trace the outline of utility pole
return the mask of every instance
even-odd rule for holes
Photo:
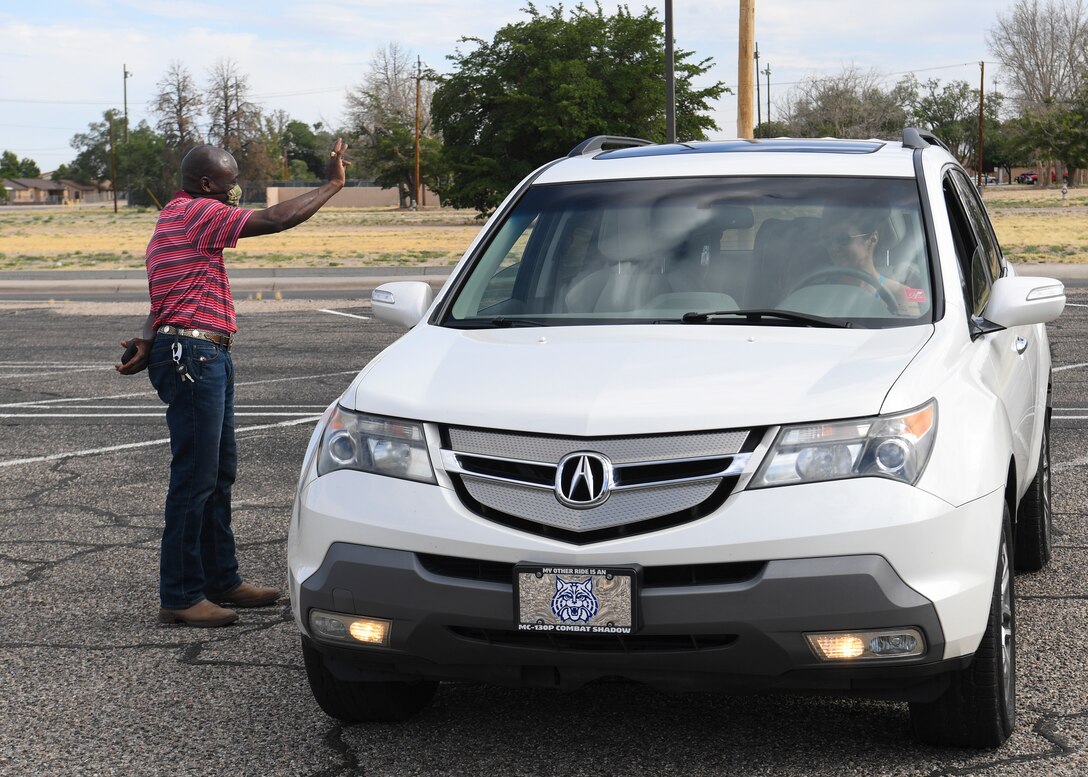
[[[421,82],[422,78],[421,59],[417,54],[416,100],[415,121],[415,192],[414,203],[417,208],[420,206],[421,182],[420,140],[421,126]]]
[[[985,78],[984,61],[980,61],[980,92],[979,109],[978,132],[977,173],[977,185],[981,188],[982,182],[982,173],[984,153],[984,90]]]
[[[676,143],[675,88],[674,65],[674,40],[672,0],[665,0],[665,77],[666,143]]]
[[[755,64],[756,109],[757,113],[756,125],[755,126],[757,131],[762,123],[761,110],[760,84],[759,77],[760,72],[759,65],[759,57],[758,41],[756,41],[754,54]]]
[[[128,118],[127,99],[127,81],[132,75],[131,71],[127,71],[127,65],[123,64],[124,103],[124,117],[123,140],[127,145],[128,139],[128,126],[129,122]]]
[[[738,60],[738,94],[737,137],[751,139],[753,135],[753,114],[752,83],[754,56],[754,30],[755,0],[740,0]]]

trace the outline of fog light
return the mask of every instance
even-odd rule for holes
[[[804,634],[805,638],[816,657],[824,661],[872,660],[886,658],[899,658],[921,656],[926,652],[924,640],[920,631],[914,628],[902,628],[874,631],[838,632]]]
[[[357,642],[369,645],[388,646],[392,624],[391,620],[312,610],[308,619],[314,635],[327,640],[351,643]]]
[[[351,624],[348,630],[350,634],[355,640],[369,644],[387,645],[391,623],[385,620],[375,619],[356,619]]]
[[[919,644],[917,638],[911,634],[899,634],[895,635],[885,635],[873,638],[869,643],[869,650],[877,656],[896,656],[913,654]]]

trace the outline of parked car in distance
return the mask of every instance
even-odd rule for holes
[[[372,292],[373,315],[409,330],[367,365],[324,414],[306,449],[289,531],[289,587],[310,687],[323,711],[346,722],[405,720],[427,705],[443,680],[568,689],[615,677],[676,691],[801,691],[905,701],[915,736],[926,743],[993,748],[1005,742],[1015,723],[1017,626],[1014,569],[1039,570],[1050,558],[1050,352],[1045,325],[1063,312],[1065,287],[1055,279],[1019,276],[1003,256],[974,181],[933,135],[908,128],[900,141],[777,138],[656,145],[631,138],[593,137],[532,173],[505,198],[436,296],[424,282],[391,282]]]
[[[1015,179],[1018,184],[1033,184],[1037,183],[1038,177],[1037,173],[1033,171],[1030,171],[1019,174]]]

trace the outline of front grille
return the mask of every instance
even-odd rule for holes
[[[728,430],[626,437],[559,437],[448,426],[442,430],[442,462],[465,506],[481,517],[523,531],[576,544],[584,544],[649,532],[701,518],[721,506],[732,492],[764,430]],[[605,494],[597,500],[573,499],[565,492],[558,498],[572,471],[562,462],[580,458],[587,452],[592,460],[606,459],[597,477]]]
[[[530,489],[514,484],[479,479],[465,476],[461,481],[473,501],[501,514],[526,521],[536,522],[568,532],[584,533],[628,525],[688,510],[706,501],[721,482],[721,479],[619,492],[614,493],[604,504],[594,508],[578,510],[566,507],[558,502],[552,490]]]
[[[652,566],[642,568],[640,588],[644,590],[669,587],[723,585],[744,583],[759,577],[766,565],[765,561]],[[424,569],[434,575],[483,582],[500,583],[513,586],[514,565],[509,563],[469,559],[431,554],[417,554],[417,558]]]
[[[470,628],[450,627],[452,633],[462,638],[494,646],[543,649],[576,652],[619,653],[660,652],[694,652],[725,648],[736,642],[738,638],[736,634],[714,635],[647,635],[581,634],[573,635]]]

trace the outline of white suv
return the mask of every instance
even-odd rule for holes
[[[594,137],[532,174],[500,205],[435,299],[425,283],[389,283],[372,293],[375,315],[411,329],[369,364],[324,416],[308,447],[289,533],[289,585],[311,687],[323,710],[346,721],[404,719],[427,704],[441,679],[569,688],[615,676],[673,690],[802,690],[908,701],[915,734],[927,742],[994,748],[1009,737],[1015,710],[1015,628],[1012,568],[1037,569],[1049,560],[1051,524],[1048,444],[1050,355],[1044,324],[1062,313],[1065,289],[1053,279],[1021,277],[1005,262],[975,185],[937,139],[909,128],[900,142],[784,139],[655,145],[629,138]]]

